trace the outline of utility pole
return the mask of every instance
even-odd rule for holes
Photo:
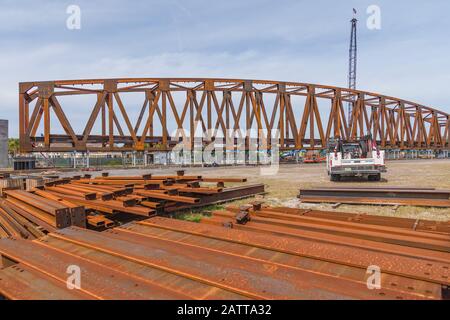
[[[354,12],[353,18],[351,21],[351,34],[350,38],[349,57],[349,64],[348,85],[349,89],[356,89],[356,80],[357,58],[357,24],[356,13],[357,13],[356,9],[353,9],[353,14]],[[351,124],[352,120],[352,114],[353,102],[355,101],[353,95],[351,100],[348,104],[348,111],[347,117],[349,125]]]

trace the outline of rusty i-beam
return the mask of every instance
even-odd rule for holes
[[[120,79],[65,80],[40,82],[24,82],[19,84],[19,123],[21,152],[94,152],[171,150],[179,141],[179,137],[170,132],[183,128],[192,145],[197,124],[204,132],[210,129],[213,133],[211,139],[216,137],[218,130],[241,129],[279,130],[280,150],[299,149],[317,150],[325,148],[328,139],[335,137],[351,140],[370,133],[383,149],[450,149],[450,114],[413,102],[369,92],[316,84],[255,80],[174,78],[125,78]],[[87,115],[83,132],[75,132],[72,120],[67,115],[75,109],[78,114]],[[68,102],[72,96],[93,96],[93,105]],[[140,94],[142,106],[124,103],[126,96]],[[351,120],[347,119],[343,105],[347,102],[353,104]],[[129,114],[133,110],[140,113],[133,122]],[[94,127],[97,120],[100,125],[97,133]],[[60,132],[55,132],[57,127],[61,127]],[[58,124],[50,123],[51,119]]]

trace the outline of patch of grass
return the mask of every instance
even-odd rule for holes
[[[183,213],[176,216],[176,219],[198,223],[206,216],[202,214],[188,213]]]
[[[181,212],[177,214],[176,214],[175,218],[180,220],[194,222],[198,223],[199,222],[205,217],[210,217],[212,212],[218,210],[223,210],[225,206],[221,205],[211,205],[204,207],[200,208],[196,208],[185,212]]]
[[[203,213],[208,213],[208,211],[210,216],[210,212],[219,210],[223,210],[225,208],[224,205],[219,204],[215,204],[213,205],[209,205],[204,207],[196,208],[192,209],[191,212],[194,213],[198,213],[202,214]]]

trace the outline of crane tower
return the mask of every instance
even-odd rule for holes
[[[354,15],[351,21],[351,34],[350,38],[349,57],[349,63],[348,84],[349,89],[356,89],[356,81],[357,59],[357,25],[356,12],[355,8],[353,10]],[[351,122],[353,104],[353,101],[348,103],[348,113],[347,117],[350,124]],[[353,96],[351,100],[354,100]]]

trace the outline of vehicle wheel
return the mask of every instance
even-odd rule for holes
[[[334,181],[340,181],[340,175],[336,174],[331,174],[331,179],[329,180]]]
[[[380,181],[381,179],[381,174],[377,174],[375,175],[369,175],[368,178],[369,181]]]

